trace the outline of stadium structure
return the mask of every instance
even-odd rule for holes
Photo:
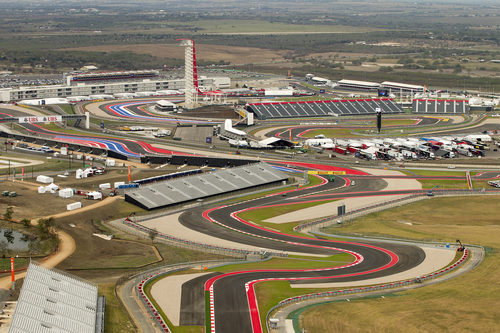
[[[385,98],[379,99],[359,99],[341,100],[319,101],[280,102],[255,103],[246,105],[246,110],[255,114],[256,118],[263,120],[267,119],[284,118],[311,117],[345,116],[375,114],[379,110],[385,113],[389,113],[394,114],[403,112],[402,108],[391,99]]]
[[[132,189],[125,193],[125,200],[148,210],[179,204],[223,194],[264,185],[268,185],[280,183],[287,180],[288,176],[265,163],[261,162],[227,169],[223,169],[201,174],[160,182],[150,185],[142,186],[138,189]]]
[[[412,105],[412,113],[427,113],[450,114],[468,114],[470,111],[470,106],[468,100],[455,100],[433,99],[414,99]]]
[[[97,295],[97,286],[73,276],[52,269],[48,269],[31,262],[28,268],[16,307],[8,331],[10,333],[68,332],[77,333],[99,333],[104,332],[104,298]]]

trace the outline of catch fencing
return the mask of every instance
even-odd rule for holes
[[[280,308],[290,304],[311,299],[336,297],[341,296],[391,289],[398,288],[414,284],[419,284],[432,279],[439,277],[452,271],[463,265],[465,261],[469,258],[469,250],[465,248],[461,257],[454,263],[442,269],[429,274],[411,279],[396,282],[364,287],[360,287],[341,290],[321,292],[291,297],[281,301],[267,312],[266,321],[268,328],[268,332],[270,332],[269,321],[271,313]]]
[[[298,225],[293,228],[294,231],[299,232],[305,229],[313,229],[318,230],[321,228],[334,224],[342,225],[362,216],[387,209],[404,205],[424,199],[428,199],[437,196],[461,196],[484,195],[500,195],[500,189],[477,189],[473,190],[463,189],[443,189],[441,190],[425,190],[417,191],[404,197],[392,200],[382,202],[369,206],[352,210],[343,215],[332,215],[315,220],[306,222]]]
[[[155,239],[174,245],[207,252],[216,253],[229,256],[246,258],[249,255],[262,256],[260,255],[283,257],[287,257],[287,253],[281,252],[265,251],[265,253],[261,250],[249,250],[226,247],[213,245],[184,239],[168,235],[162,233],[134,222],[129,219],[125,219],[122,223],[136,230],[141,237],[147,237],[152,233],[156,233]],[[118,223],[113,225],[118,226]]]

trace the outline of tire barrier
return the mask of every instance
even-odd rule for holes
[[[197,249],[203,251],[212,251],[226,255],[240,257],[245,257],[249,255],[255,255],[259,256],[263,254],[262,251],[255,251],[217,246],[183,239],[158,232],[156,238],[158,239],[172,242],[182,246],[186,246]],[[148,234],[152,231],[157,232],[154,230],[141,225],[134,222],[129,219],[126,219],[122,221],[124,224],[137,230],[143,233]],[[265,254],[271,256],[287,257],[286,253],[267,251],[266,250]]]
[[[325,298],[342,296],[352,294],[371,292],[375,291],[398,288],[414,284],[420,284],[426,281],[439,277],[456,269],[462,265],[469,257],[469,250],[465,248],[461,257],[461,258],[452,264],[444,268],[426,275],[406,280],[364,287],[360,287],[340,290],[314,293],[287,298],[281,301],[267,312],[266,319],[266,323],[268,327],[268,332],[271,332],[269,325],[270,314],[276,310],[287,305],[311,299],[320,298]]]

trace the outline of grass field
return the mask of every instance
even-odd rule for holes
[[[333,138],[354,137],[359,137],[360,135],[352,133],[352,129],[348,128],[327,128],[323,129],[313,129],[302,134],[301,137],[306,138],[313,138],[318,135],[322,134],[329,138]]]
[[[359,27],[349,26],[323,25],[311,25],[289,24],[277,22],[272,22],[257,20],[199,20],[195,21],[169,22],[172,27],[171,32],[181,32],[183,27],[188,27],[191,32],[193,27],[200,29],[202,33],[221,34],[243,34],[278,33],[284,33],[288,34],[295,33],[318,33],[322,32],[335,33],[343,33],[366,32],[377,30],[379,29],[374,28]]]
[[[115,293],[115,283],[99,283],[98,294],[106,297],[106,309],[105,316],[106,328],[106,332],[119,333],[129,333],[136,332],[126,313],[118,299]]]
[[[230,265],[214,268],[213,271],[226,273],[229,272],[249,270],[282,269],[311,269],[333,267],[343,264],[349,263],[353,261],[353,258],[350,254],[342,253],[326,257],[315,257],[291,256],[287,258],[275,258],[262,262],[240,264]]]
[[[293,227],[301,223],[301,221],[297,221],[286,223],[278,223],[264,222],[264,221],[273,217],[307,208],[312,207],[334,201],[336,200],[328,200],[326,201],[322,201],[306,203],[300,203],[291,205],[287,205],[264,208],[249,210],[238,214],[239,217],[249,222],[263,226],[270,229],[276,230],[290,234],[300,234],[293,231]]]
[[[471,272],[440,284],[405,292],[397,293],[392,297],[337,303],[315,307],[305,312],[302,318],[302,327],[309,332],[324,332],[333,328],[343,332],[428,332],[447,331],[496,332],[500,324],[500,301],[497,296],[500,271],[500,221],[498,217],[500,210],[498,203],[500,196],[475,196],[477,197],[436,198],[375,214],[371,214],[357,220],[353,224],[341,229],[329,229],[333,232],[340,230],[343,232],[382,235],[425,240],[437,240],[445,242],[454,242],[457,238],[466,243],[478,244],[486,247],[487,253],[485,261],[477,268]],[[364,318],[358,320],[352,318]]]

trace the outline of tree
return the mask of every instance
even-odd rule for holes
[[[5,213],[3,214],[3,218],[6,220],[10,221],[12,218],[12,214],[13,216],[14,211],[13,207],[9,207],[11,206],[7,207]]]
[[[45,219],[39,219],[38,222],[38,232],[41,239],[45,239],[49,238],[52,234],[52,227],[54,227],[55,221],[52,216],[51,218]]]
[[[154,241],[154,240],[158,234],[158,231],[155,229],[150,229],[149,232],[149,239],[150,237],[152,244]]]
[[[12,244],[15,238],[13,235],[13,230],[11,229],[7,230],[5,230],[3,234],[7,241],[7,242]]]
[[[26,218],[25,218],[21,220],[21,222],[25,228],[30,228],[31,226],[31,220],[30,220]]]

